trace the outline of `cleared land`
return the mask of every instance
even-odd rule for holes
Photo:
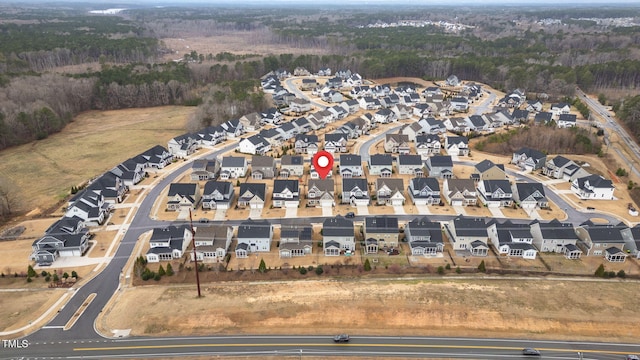
[[[640,333],[640,316],[634,308],[640,289],[636,281],[593,281],[526,279],[512,279],[490,280],[475,278],[467,280],[460,279],[398,280],[391,281],[362,279],[291,281],[272,283],[236,282],[203,285],[204,299],[196,299],[194,286],[149,286],[128,288],[121,292],[115,304],[98,323],[103,332],[109,333],[109,329],[132,329],[132,335],[250,334],[333,334],[337,332],[378,335],[393,333],[397,335],[486,336],[607,341],[636,341]],[[146,307],[136,306],[141,298],[152,299]]]
[[[165,107],[108,111],[92,111],[80,115],[61,132],[39,141],[4,150],[0,154],[0,174],[15,183],[23,196],[18,210],[26,212],[35,210],[32,214],[49,209],[69,194],[71,186],[79,185],[109,169],[121,162],[151,147],[159,144],[165,146],[168,140],[185,132],[186,119],[196,108],[171,106]]]

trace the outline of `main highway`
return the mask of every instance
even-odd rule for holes
[[[101,358],[118,357],[154,358],[171,354],[177,358],[195,355],[213,356],[229,354],[280,355],[291,354],[325,356],[341,355],[427,357],[490,359],[518,357],[522,347],[529,346],[542,348],[546,358],[561,359],[575,358],[576,351],[583,351],[591,359],[615,359],[625,352],[640,352],[637,345],[619,344],[560,342],[537,342],[514,340],[402,337],[356,337],[348,344],[334,344],[328,336],[246,336],[212,337],[144,338],[114,339],[105,337],[96,331],[94,325],[96,319],[119,288],[124,268],[141,234],[156,227],[165,226],[172,222],[152,220],[150,216],[154,202],[165,188],[192,165],[188,162],[161,178],[148,192],[141,202],[112,259],[99,274],[77,289],[71,298],[47,325],[23,339],[28,346],[3,342],[3,347],[0,358],[5,359],[30,358]],[[575,210],[559,197],[549,194],[552,201],[570,211],[571,220],[581,219],[585,215]],[[367,154],[362,158],[368,158],[370,146],[396,127],[371,137],[360,148],[360,154]],[[322,222],[324,217],[299,219],[274,219],[273,224],[309,222]],[[238,147],[236,142],[210,152],[205,156],[216,156]],[[451,216],[431,216],[433,221],[447,221]],[[416,215],[398,215],[400,221],[412,220]],[[237,225],[240,221],[232,221],[228,225]],[[77,309],[84,309],[78,316]],[[72,323],[71,327],[65,330],[66,325]]]

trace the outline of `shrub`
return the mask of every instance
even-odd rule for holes
[[[77,279],[78,277],[78,275],[76,271],[72,271],[71,276]]]
[[[620,270],[619,272],[618,270],[617,277],[621,278],[625,278],[626,276],[626,274],[624,270]]]
[[[259,272],[261,273],[265,273],[267,270],[266,265],[264,259],[261,259],[258,269]]]
[[[604,266],[605,265],[601,264],[600,265],[596,270],[594,274],[597,277],[605,277],[605,271]]]
[[[455,271],[458,275],[459,274],[462,272],[459,266],[457,266]]]
[[[316,267],[315,272],[317,275],[322,275],[322,274],[324,271],[322,265],[318,265],[320,266]]]
[[[158,272],[157,275],[156,273],[154,277],[153,277],[155,281],[157,281],[161,280],[161,276]]]
[[[366,271],[371,271],[371,265],[368,258],[367,258],[364,263],[364,265],[363,270]]]
[[[167,263],[166,274],[168,276],[173,276],[174,274],[174,272],[170,263],[168,265]]]
[[[161,264],[158,270],[158,274],[157,275],[161,276],[159,277],[166,275],[166,272],[162,265]]]
[[[51,278],[52,277],[47,274],[44,279],[46,283],[47,282],[50,282]]]
[[[445,272],[445,270],[443,266],[438,266],[437,271],[438,274],[443,275]]]
[[[55,274],[54,272],[53,277],[53,282],[58,282],[59,280],[59,278],[56,272]]]
[[[616,275],[615,271],[609,271],[608,273],[608,277],[610,278],[614,278]]]
[[[307,269],[303,267],[300,267],[299,270],[300,274],[305,275],[307,273]]]
[[[66,272],[63,273],[63,278],[65,279],[69,278],[69,274]]]
[[[445,267],[446,270],[450,270],[451,268],[451,266],[448,262]]]
[[[47,272],[43,270],[41,273],[41,277],[42,275],[43,277],[48,275],[48,273]]]
[[[31,277],[27,277],[27,282],[29,283],[33,281]]]
[[[485,273],[486,273],[486,266],[484,260],[482,260],[478,267],[478,271]]]
[[[36,277],[37,275],[37,274],[31,265],[28,266],[27,277]]]

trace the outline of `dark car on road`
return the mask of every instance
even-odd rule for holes
[[[526,348],[522,350],[522,354],[524,355],[537,356],[541,356],[541,352],[536,349],[532,348]]]
[[[344,342],[349,342],[350,338],[348,334],[341,334],[334,336],[333,340],[337,343]]]
[[[345,217],[348,218],[353,218],[355,217],[355,213],[353,212],[350,212],[346,213]]]

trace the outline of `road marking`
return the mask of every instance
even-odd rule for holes
[[[45,326],[40,329],[62,329],[65,327],[63,326]]]
[[[98,294],[94,293],[91,293],[85,300],[82,305],[78,308],[71,318],[64,327],[63,330],[66,331],[70,329],[76,322],[96,296]]]
[[[73,351],[103,351],[126,350],[155,349],[201,348],[236,347],[250,348],[255,347],[299,347],[303,345],[298,343],[293,344],[285,343],[280,343],[248,344],[244,343],[240,344],[224,344],[186,344],[164,345],[115,346],[111,347],[81,348],[73,348]],[[443,349],[490,350],[522,351],[522,346],[516,347],[497,346],[455,345],[404,344],[342,344],[329,343],[325,344],[304,344],[305,346],[320,347],[334,347],[338,346],[347,347],[383,347],[406,348]],[[596,353],[615,354],[620,355],[627,354],[627,352],[590,349],[581,350],[577,349],[545,348],[536,348],[541,351],[558,352],[574,353],[578,351],[585,353]]]

